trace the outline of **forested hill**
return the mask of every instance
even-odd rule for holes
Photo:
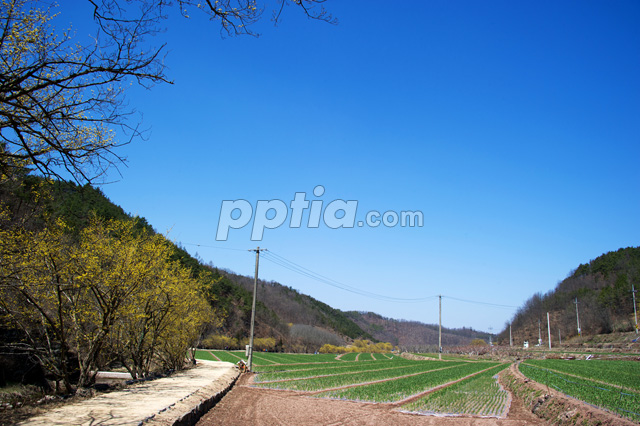
[[[553,290],[545,294],[536,293],[518,310],[512,321],[512,332],[514,343],[519,345],[525,340],[537,342],[539,331],[539,320],[543,341],[547,339],[547,328],[546,313],[550,312],[551,331],[553,337],[565,339],[578,335],[577,323],[579,318],[582,335],[589,335],[633,330],[635,326],[632,289],[634,283],[636,291],[640,285],[640,247],[629,247],[606,253],[587,263],[580,265]],[[499,342],[509,343],[509,326],[499,336]],[[578,304],[576,313],[576,300]]]
[[[260,280],[258,288],[258,299],[256,321],[256,337],[274,337],[279,349],[303,351],[317,350],[322,344],[344,345],[355,339],[365,339],[390,342],[396,345],[410,345],[415,346],[438,345],[437,326],[413,322],[388,319],[372,313],[343,312],[309,296],[276,282],[268,282]],[[100,190],[89,185],[81,186],[68,182],[48,181],[27,174],[13,182],[5,182],[0,187],[1,203],[11,211],[11,216],[23,227],[37,229],[53,217],[62,219],[67,225],[68,232],[77,235],[89,223],[92,215],[109,220],[129,220],[133,218],[121,208],[112,203]],[[218,327],[207,331],[208,335],[222,335],[234,340],[238,346],[247,338],[249,329],[253,284],[253,277],[242,276],[195,259],[181,246],[173,244],[173,258],[192,271],[192,275],[204,283],[207,300],[223,318]],[[468,343],[478,335],[444,329],[443,345],[456,345]],[[154,232],[150,224],[143,218],[136,217],[136,226]]]
[[[294,289],[272,281],[268,282],[259,280],[258,291],[258,299],[275,312],[280,320],[293,325],[289,327],[290,332],[303,340],[320,343],[324,339],[335,340],[336,337],[361,338],[390,343],[403,349],[416,351],[423,350],[427,346],[438,347],[438,326],[419,322],[386,318],[371,312],[341,311],[311,297],[300,293]],[[468,344],[474,339],[483,339],[488,342],[489,335],[469,328],[457,329],[443,328],[442,338],[443,346],[455,346]],[[254,281],[253,277],[243,276],[226,271],[224,273],[227,278],[247,291],[252,291]],[[332,338],[326,334],[327,329],[339,335]]]
[[[408,351],[422,351],[421,347],[425,345],[437,346],[439,338],[439,326],[435,324],[425,324],[420,322],[387,318],[372,312],[360,312],[350,311],[345,314],[376,339],[394,344]],[[475,339],[482,339],[489,343],[489,334],[469,328],[454,329],[442,327],[442,345],[446,347],[466,345]]]

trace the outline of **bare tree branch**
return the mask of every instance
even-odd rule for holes
[[[117,148],[140,136],[139,126],[128,124],[133,111],[126,108],[124,86],[133,81],[147,88],[160,83],[171,83],[164,72],[165,44],[155,47],[148,40],[161,32],[166,9],[173,4],[168,0],[90,0],[97,29],[92,41],[80,43],[71,31],[57,32],[51,22],[55,16],[53,8],[39,9],[41,3],[35,0],[7,0],[0,5],[0,161],[1,182],[14,168],[35,168],[44,176],[62,177],[66,174],[80,183],[92,182],[104,176],[108,170],[122,164],[125,159],[115,153]],[[188,17],[191,9],[207,14],[210,20],[219,22],[222,35],[258,35],[250,27],[261,19],[263,9],[256,0],[177,0],[182,16]],[[276,23],[280,20],[286,5],[298,7],[307,17],[331,23],[337,22],[323,7],[324,0],[279,0],[279,7],[273,16]],[[131,137],[125,142],[118,142],[115,129],[120,129]]]

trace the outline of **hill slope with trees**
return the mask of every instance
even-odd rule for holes
[[[552,337],[566,339],[578,335],[578,319],[582,335],[608,334],[606,333],[633,331],[635,324],[632,289],[634,284],[637,291],[640,286],[640,247],[628,247],[606,253],[584,264],[580,265],[552,290],[545,294],[536,293],[519,308],[511,322],[511,329],[514,343],[520,345],[524,341],[537,342],[540,331],[543,340],[547,341],[547,323],[546,316],[549,311]],[[509,343],[509,325],[498,336],[501,343]]]
[[[139,236],[155,241],[166,262],[179,264],[181,271],[188,271],[187,283],[200,289],[200,297],[207,302],[213,316],[203,323],[201,343],[240,348],[247,343],[251,313],[253,277],[244,276],[206,264],[192,256],[181,246],[156,233],[144,218],[133,217],[112,202],[98,189],[88,184],[83,186],[68,182],[46,180],[25,173],[19,179],[5,180],[0,187],[4,214],[2,227],[4,231],[33,232],[33,242],[60,223],[55,239],[68,241],[70,248],[82,243],[93,231],[93,242],[99,246],[101,231],[106,241],[115,246],[120,243],[118,239],[130,234],[132,243],[140,245]],[[264,349],[294,351],[315,351],[325,344],[340,346],[359,340],[383,341],[407,348],[415,348],[438,345],[437,326],[385,318],[373,313],[343,312],[281,283],[260,280],[258,284],[258,297],[256,317],[256,335]],[[114,362],[130,367],[139,377],[150,373],[150,356],[157,356],[156,352],[147,352],[145,356],[137,360],[121,355],[132,348],[123,348],[113,335],[109,335],[109,342],[99,342],[100,349],[107,348],[109,352],[93,358],[87,365],[93,367]],[[24,331],[18,331],[27,323],[17,324],[16,315],[7,304],[2,309],[2,345],[6,353],[36,354],[30,349],[26,349]],[[444,329],[443,345],[457,345],[467,343],[478,334]],[[49,355],[65,353],[76,362],[80,353],[77,345],[60,353],[60,345],[66,344],[64,337]],[[52,319],[52,324],[36,333],[42,338],[56,326]],[[3,269],[10,263],[9,251],[3,250]],[[3,284],[3,291],[8,297],[13,284],[8,281]],[[70,360],[55,361],[60,369]],[[42,309],[48,311],[54,309],[55,304]],[[42,354],[37,354],[36,359],[43,363]],[[67,375],[77,374],[74,366]],[[37,338],[31,346],[38,347]],[[63,325],[72,320],[63,319]],[[76,334],[79,330],[71,330],[71,334]],[[6,365],[14,365],[8,359]]]

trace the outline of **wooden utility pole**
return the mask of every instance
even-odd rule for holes
[[[550,325],[550,321],[549,312],[547,312],[548,331],[548,346],[550,350],[551,348],[551,338]]]
[[[578,336],[581,336],[581,331],[579,319],[578,301],[577,297],[576,296],[575,301],[576,308],[577,324]]]
[[[254,284],[253,294],[252,309],[250,331],[250,340],[248,358],[248,367],[249,371],[252,371],[253,350],[254,342],[254,335],[255,313],[256,309],[257,289],[258,274],[259,262],[259,257],[260,251],[264,251],[267,249],[261,249],[258,246],[257,249],[252,249],[248,251],[255,251],[256,253],[255,269]]]
[[[442,313],[441,305],[441,301],[442,297],[443,296],[439,295],[439,360],[441,360],[442,348],[442,318],[441,311]]]

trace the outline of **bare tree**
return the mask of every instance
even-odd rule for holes
[[[125,161],[116,151],[118,147],[140,136],[139,124],[130,124],[128,119],[132,111],[125,106],[124,83],[136,82],[145,87],[170,82],[164,72],[164,45],[152,46],[148,40],[162,30],[161,23],[173,2],[166,0],[91,0],[96,31],[91,42],[80,42],[70,30],[57,31],[51,23],[55,15],[52,5],[43,9],[37,0],[6,0],[0,7],[0,182],[11,176],[20,168],[35,168],[44,176],[62,177],[66,174],[80,183],[93,181],[102,177],[108,169]],[[262,17],[263,7],[255,0],[179,0],[177,4],[183,16],[188,17],[190,10],[200,11],[219,23],[223,35],[257,35],[250,27]],[[307,17],[333,23],[334,19],[322,6],[325,0],[280,0],[273,16],[275,23],[281,19],[284,8],[289,4],[300,8]],[[115,130],[124,130],[124,141],[116,137]]]

